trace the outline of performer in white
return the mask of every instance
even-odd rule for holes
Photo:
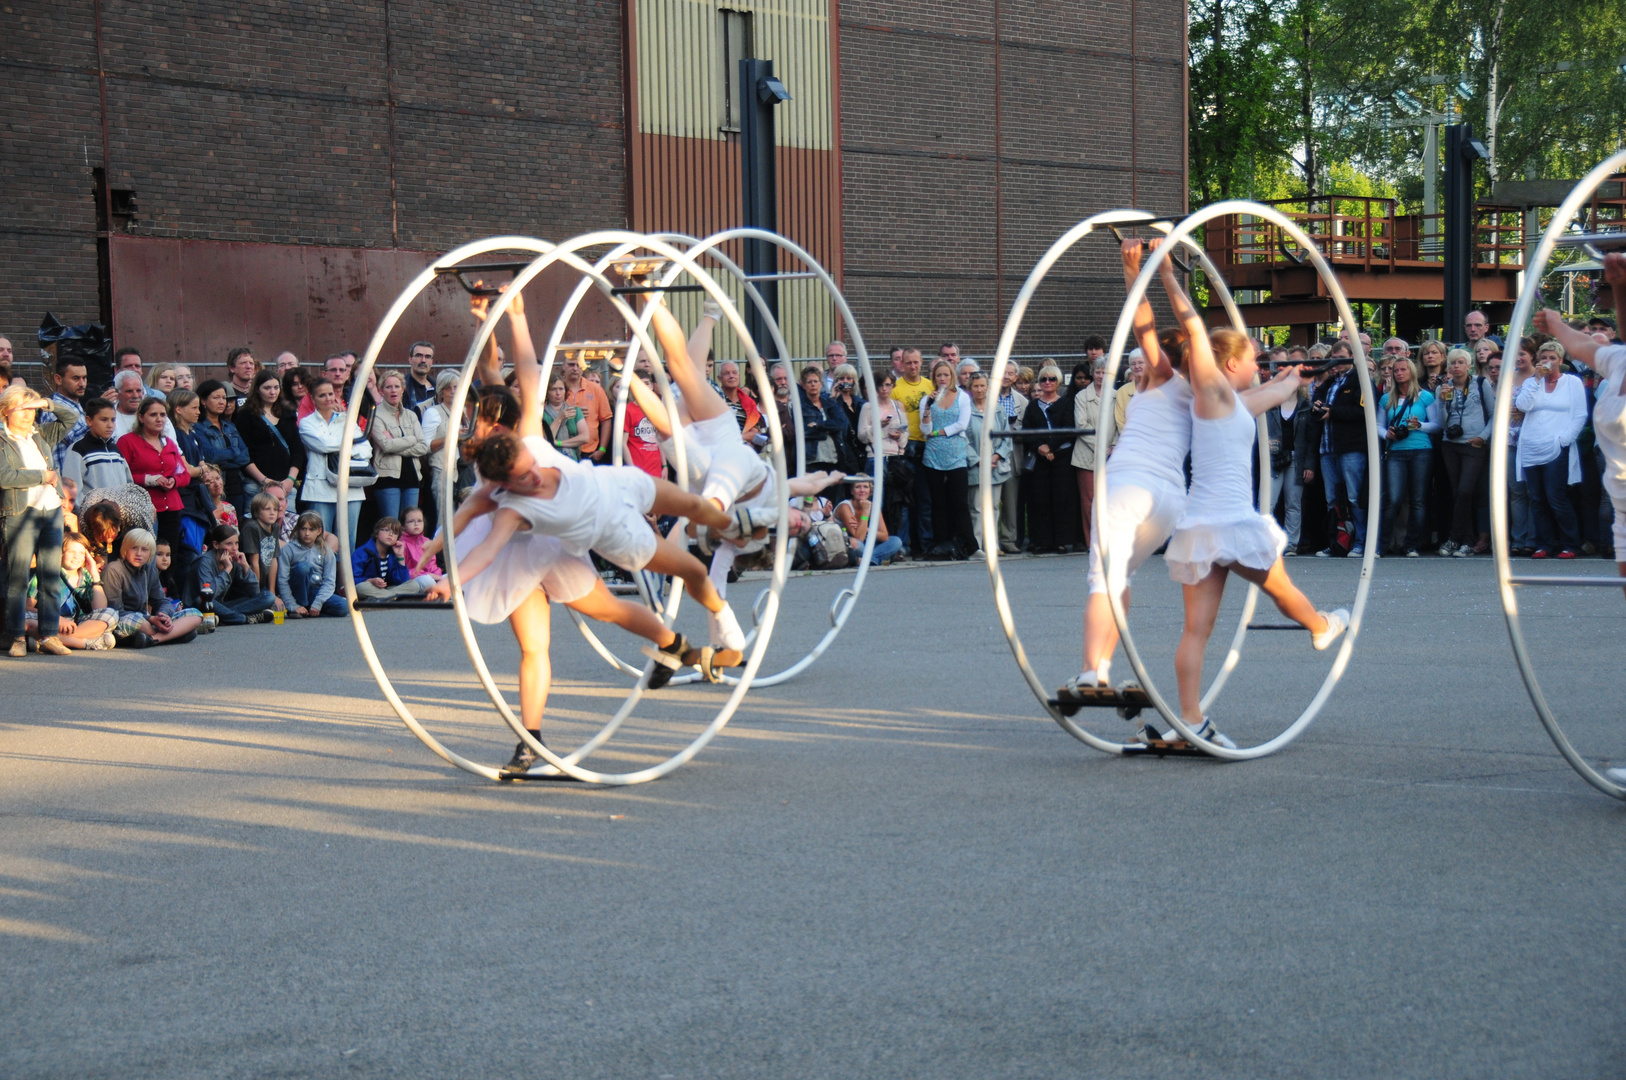
[[[1349,613],[1343,608],[1330,613],[1318,611],[1288,577],[1281,556],[1287,538],[1273,518],[1255,509],[1252,473],[1257,416],[1293,398],[1303,382],[1298,366],[1284,368],[1265,385],[1255,386],[1258,374],[1254,340],[1232,329],[1207,330],[1201,317],[1176,280],[1171,264],[1164,262],[1161,276],[1172,307],[1187,335],[1185,370],[1193,393],[1191,446],[1192,480],[1187,501],[1164,556],[1172,578],[1184,586],[1185,626],[1175,658],[1182,718],[1202,737],[1230,749],[1236,745],[1200,713],[1203,660],[1229,575],[1235,574],[1260,587],[1284,615],[1307,629],[1317,650],[1327,649],[1347,628]]]

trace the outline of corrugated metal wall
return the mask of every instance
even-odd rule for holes
[[[633,96],[636,119],[631,136],[631,227],[645,231],[676,231],[701,236],[741,224],[739,136],[723,129],[725,93],[720,11],[725,8],[752,14],[755,57],[769,59],[794,98],[776,109],[779,231],[803,246],[840,280],[840,170],[836,147],[832,25],[828,0],[632,0]],[[797,281],[780,283],[780,318],[790,350],[798,357],[819,356],[837,328],[833,304],[817,282]],[[693,325],[700,301],[694,294],[675,294],[672,305],[686,325]],[[720,332],[715,343],[718,358],[738,358],[742,353],[733,334]],[[727,253],[737,261],[743,256],[737,245]],[[803,269],[787,260],[782,269]]]

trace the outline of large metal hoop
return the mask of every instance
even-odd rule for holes
[[[805,249],[783,236],[760,229],[738,228],[721,232],[701,240],[679,234],[660,234],[660,238],[673,244],[688,244],[687,253],[691,258],[710,257],[736,278],[766,324],[782,358],[790,353],[779,325],[751,277],[719,250],[722,244],[739,239],[760,239],[774,244],[800,261],[823,285],[839,311],[853,342],[869,401],[875,400],[874,374],[858,323],[832,276]],[[760,687],[774,686],[791,679],[812,665],[831,645],[842,630],[862,590],[875,542],[875,530],[869,531],[862,549],[859,568],[851,585],[842,588],[831,607],[831,627],[806,655],[786,669],[753,680]],[[615,655],[574,611],[571,616],[597,652],[624,673],[636,674],[636,669]],[[616,402],[614,453],[619,454],[625,412],[626,396],[625,375]],[[799,396],[793,394],[791,400],[799,463],[806,460],[801,432]],[[872,409],[872,445],[880,445],[881,431],[879,413]],[[884,476],[876,476],[872,499],[879,505],[884,494]],[[640,342],[632,341],[623,369],[630,372]],[[556,327],[555,338],[559,337],[565,317],[574,310],[574,295]],[[693,682],[701,677],[697,672],[673,678],[672,684]],[[668,285],[683,268],[673,268],[665,280]],[[723,673],[722,681],[731,684],[739,677]]]
[[[620,298],[609,281],[573,253],[579,249],[633,241],[677,262],[687,261],[668,246],[631,233],[614,231],[590,234],[556,247],[525,238],[495,238],[460,248],[424,271],[397,300],[369,347],[358,372],[358,381],[365,380],[390,332],[409,303],[441,269],[487,251],[513,249],[545,252],[514,277],[509,288],[494,304],[470,348],[450,413],[460,417],[478,358],[499,320],[525,285],[554,263],[562,263],[591,278],[653,355],[654,349],[636,314]],[[784,542],[776,545],[776,573],[758,641],[733,692],[711,723],[687,747],[654,766],[633,772],[612,774],[581,768],[575,763],[605,741],[631,712],[642,692],[642,679],[619,711],[594,738],[567,757],[560,757],[530,737],[509,710],[491,678],[473,634],[456,569],[455,537],[446,533],[446,549],[454,609],[475,669],[506,722],[555,770],[583,781],[610,784],[642,783],[663,776],[692,758],[723,728],[736,710],[761,662],[777,611],[784,578]],[[469,762],[440,745],[414,720],[393,689],[374,652],[358,608],[357,632],[370,666],[392,706],[414,734],[445,760],[487,778],[498,779],[496,770]],[[745,334],[744,323],[721,288],[703,273],[694,277],[717,301],[738,332]],[[450,508],[455,477],[455,443],[447,440],[441,497],[443,509]],[[776,479],[782,497],[786,483],[782,436],[775,416],[770,423]],[[338,486],[341,502],[348,497],[349,457],[341,454]],[[747,354],[760,386],[771,385],[747,337]],[[361,395],[356,395],[347,415],[347,431],[355,430]],[[544,386],[553,361],[551,353],[541,360],[541,382]],[[355,601],[354,584],[346,582],[347,595]],[[663,392],[671,406],[670,387],[663,385]]]
[[[1307,707],[1287,728],[1266,742],[1249,747],[1228,748],[1200,737],[1160,695],[1139,655],[1119,596],[1108,589],[1107,595],[1125,652],[1142,687],[1158,712],[1183,739],[1214,756],[1229,760],[1250,760],[1266,756],[1288,745],[1314,720],[1346,669],[1361,625],[1378,545],[1380,461],[1375,399],[1355,318],[1335,274],[1309,236],[1288,217],[1272,207],[1243,200],[1231,200],[1209,205],[1184,219],[1169,234],[1171,243],[1159,244],[1127,295],[1108,355],[1107,379],[1115,376],[1135,311],[1154,276],[1176,245],[1185,241],[1196,228],[1218,217],[1233,214],[1257,216],[1278,226],[1305,251],[1332,296],[1349,339],[1366,414],[1369,474],[1368,481],[1367,543],[1351,613],[1350,622],[1327,677]],[[1105,469],[1097,466],[1097,506],[1105,502]],[[1103,410],[1100,440],[1110,442],[1111,410]],[[1110,558],[1110,551],[1102,550],[1103,564]]]
[[[1087,745],[1110,754],[1124,754],[1131,744],[1104,739],[1089,732],[1052,704],[1050,693],[1031,666],[1015,625],[1001,569],[991,489],[992,441],[985,432],[979,456],[979,497],[984,530],[981,540],[990,573],[998,616],[1017,664],[1036,699],[1061,729]],[[1099,227],[1119,225],[1148,225],[1166,231],[1167,227],[1151,214],[1135,210],[1112,210],[1084,219],[1056,241],[1037,263],[1015,301],[1000,340],[990,376],[990,386],[999,388],[1029,302],[1051,269],[1071,248]],[[1239,622],[1225,661],[1204,696],[1204,707],[1217,696],[1239,660],[1247,628],[1255,612],[1258,590],[1250,584]],[[1188,239],[1185,248],[1199,258],[1234,326],[1245,334],[1245,325],[1228,289],[1203,248]],[[1267,436],[1260,439],[1260,500],[1268,499],[1271,484]],[[1097,446],[1105,445],[1098,434]],[[1097,454],[1100,463],[1106,455]]]
[[[1498,590],[1513,653],[1538,718],[1564,759],[1589,783],[1607,795],[1626,800],[1626,787],[1608,778],[1577,751],[1564,732],[1541,687],[1523,636],[1514,586],[1593,584],[1621,588],[1623,579],[1560,578],[1537,575],[1513,576],[1510,566],[1507,489],[1509,457],[1508,439],[1513,393],[1512,367],[1507,365],[1498,384],[1493,428],[1490,496],[1493,552]],[[1545,267],[1568,224],[1605,180],[1626,168],[1626,149],[1609,157],[1580,180],[1554,214],[1525,273],[1525,282],[1508,325],[1507,340],[1515,350],[1532,314]]]

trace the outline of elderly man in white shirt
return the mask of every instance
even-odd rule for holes
[[[138,428],[138,411],[143,400],[147,395],[147,389],[140,375],[131,369],[117,371],[114,378],[115,402],[115,424],[113,442]],[[164,436],[179,443],[170,420],[165,419]]]
[[[1588,419],[1585,386],[1578,377],[1562,372],[1563,346],[1551,340],[1538,348],[1534,375],[1519,387],[1513,405],[1523,414],[1516,459],[1519,478],[1525,481],[1537,542],[1534,558],[1576,559],[1581,542],[1577,517],[1568,496],[1567,485],[1581,483],[1580,456],[1576,441]]]

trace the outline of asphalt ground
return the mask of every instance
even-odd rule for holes
[[[667,780],[634,788],[490,784],[433,758],[389,712],[344,621],[227,629],[187,647],[4,662],[0,744],[0,1077],[1062,1077],[1605,1077],[1626,1075],[1626,808],[1580,781],[1546,739],[1515,670],[1486,560],[1382,561],[1352,665],[1319,720],[1281,754],[1254,763],[1110,758],[1079,744],[1039,711],[997,626],[983,564],[913,566],[872,574],[847,629],[813,669],[784,686],[754,691],[717,741]],[[1584,753],[1626,762],[1620,683],[1621,594],[1596,589],[1524,593],[1527,628],[1549,693]],[[369,621],[406,700],[460,753],[500,764],[514,743],[484,701],[447,613],[399,611]],[[1310,699],[1328,667],[1301,634],[1257,632],[1215,712],[1221,726],[1245,743],[1273,735]],[[1048,684],[1076,670],[1082,559],[1007,561],[1007,580],[1027,649]],[[570,746],[618,705],[627,686],[556,612],[550,742]],[[704,686],[655,694],[602,755],[605,767],[645,764],[677,749],[713,714],[723,692]],[[1179,593],[1155,564],[1142,574],[1131,617],[1149,664],[1171,694]],[[821,634],[841,575],[791,579],[771,661],[794,660]],[[1317,602],[1348,601],[1355,565],[1299,558],[1289,568]],[[511,687],[513,638],[501,626],[482,632],[494,671]],[[1129,726],[1101,712],[1082,719],[1119,737]],[[758,586],[742,581],[732,599],[743,614]]]

